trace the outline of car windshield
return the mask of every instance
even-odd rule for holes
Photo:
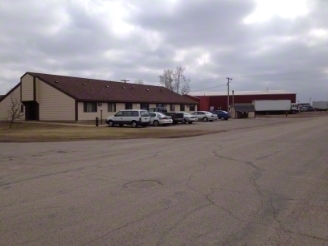
[[[188,113],[184,113],[184,115],[188,117],[192,116],[192,115]]]
[[[156,113],[161,117],[166,117],[166,115],[162,113],[158,112],[160,113]]]
[[[149,117],[150,116],[148,112],[149,111],[140,111],[140,115],[143,117]]]

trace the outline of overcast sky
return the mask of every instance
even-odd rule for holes
[[[131,0],[0,0],[0,94],[4,94],[19,82],[20,77],[27,71],[111,80],[129,79],[131,81],[142,79],[146,83],[156,85],[164,69],[172,69],[179,65],[186,68],[185,75],[191,79],[191,91],[226,91],[226,77],[232,77],[231,90],[253,90],[282,89],[298,93],[299,101],[328,100],[328,0]]]

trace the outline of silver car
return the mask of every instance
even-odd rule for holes
[[[110,116],[106,119],[106,123],[111,127],[118,125],[122,127],[124,125],[130,125],[134,128],[140,126],[144,127],[150,124],[150,116],[147,110],[136,110],[132,109],[130,110],[121,110],[114,115]]]
[[[218,120],[218,118],[216,114],[212,114],[211,112],[205,111],[196,111],[191,114],[197,117],[199,121],[205,121],[203,122],[212,121]]]
[[[173,123],[172,117],[170,116],[168,116],[160,112],[149,112],[150,118],[150,124],[155,126],[164,125],[168,125]]]
[[[184,124],[188,123],[191,124],[194,122],[198,121],[198,120],[197,116],[191,114],[187,112],[180,112],[178,113],[183,113],[184,115],[184,120],[181,122]]]

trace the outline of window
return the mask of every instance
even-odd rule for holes
[[[171,104],[170,107],[170,111],[175,111],[175,104]]]
[[[140,105],[140,109],[149,110],[149,104],[145,103],[141,103]]]
[[[156,107],[164,107],[164,104],[156,104]]]
[[[124,117],[127,117],[131,116],[131,111],[122,111]]]
[[[108,103],[108,112],[116,112],[116,103]]]
[[[195,111],[195,105],[193,104],[191,105],[190,106],[190,111]]]
[[[147,112],[149,111],[140,111],[140,115],[143,117],[148,117],[151,115]]]
[[[185,105],[184,104],[180,104],[180,111],[185,111]]]
[[[116,116],[114,117],[118,117],[123,116],[123,112],[121,111],[120,111],[114,115]]]
[[[133,109],[133,104],[131,103],[125,103],[125,109]]]
[[[24,105],[22,103],[21,107],[20,111],[22,112],[20,113],[24,113]]]
[[[97,112],[97,103],[91,102],[84,102],[84,112]]]
[[[123,112],[123,116],[126,117],[138,117],[139,115],[138,111],[121,111]]]

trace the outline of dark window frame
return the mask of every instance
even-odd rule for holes
[[[125,108],[126,110],[130,110],[133,109],[133,103],[125,103]],[[128,106],[132,105],[131,106],[131,107]]]
[[[140,103],[140,109],[145,110],[147,110],[148,111],[150,107],[149,108],[149,103]],[[147,107],[144,107],[145,106]]]
[[[196,109],[195,104],[191,104],[189,107],[189,111],[195,111],[195,107]]]
[[[107,111],[110,112],[116,112],[116,103],[107,103]],[[111,106],[111,111],[110,108],[110,104]]]
[[[180,104],[180,111],[185,111],[185,104]]]
[[[175,110],[175,104],[170,104],[170,111],[174,112]]]
[[[84,102],[84,112],[87,113],[93,113],[97,112],[97,108],[98,110],[97,105],[98,107],[97,103],[98,102]],[[88,111],[88,104],[91,104],[92,106],[92,107],[91,111]]]

